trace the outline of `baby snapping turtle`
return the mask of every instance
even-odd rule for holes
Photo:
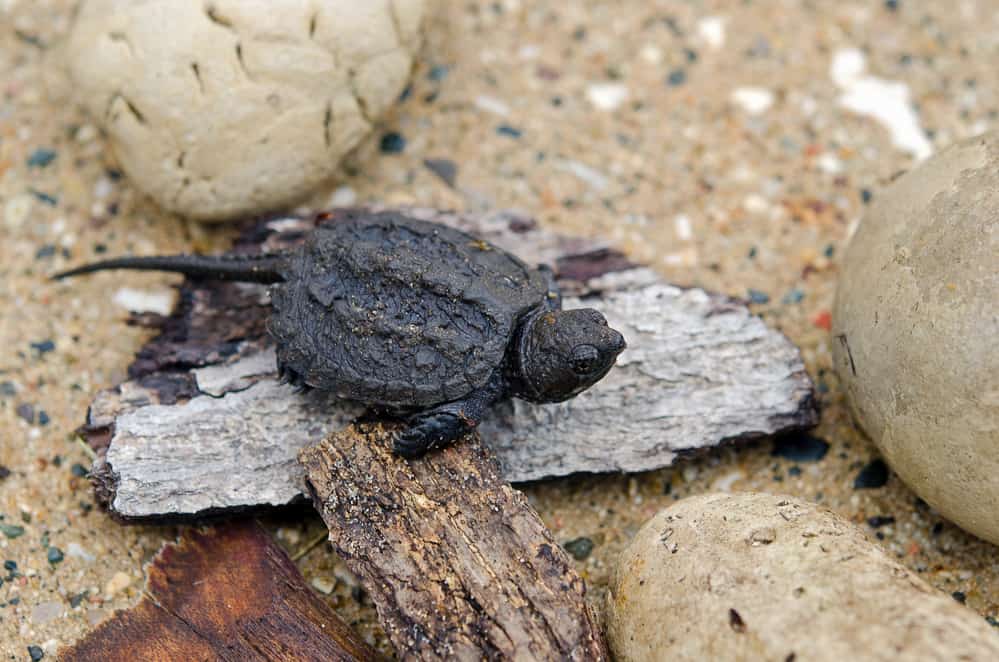
[[[409,425],[395,439],[395,452],[412,458],[451,442],[478,423],[492,404],[512,396],[536,403],[559,402],[575,396],[605,376],[626,344],[621,334],[607,326],[605,318],[594,309],[564,310],[550,268],[531,268],[511,254],[456,229],[391,212],[351,214],[315,229],[300,248],[288,253],[253,256],[202,256],[126,257],[97,262],[55,275],[58,279],[109,268],[177,271],[197,278],[273,283],[269,331],[275,340],[279,372],[284,380],[303,388],[313,387],[403,418]]]

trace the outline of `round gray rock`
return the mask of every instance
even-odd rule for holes
[[[643,527],[621,555],[610,585],[607,625],[609,645],[618,661],[797,660],[838,662],[842,660],[999,660],[999,639],[983,618],[936,590],[868,540],[861,530],[825,508],[790,497],[750,493],[701,495],[684,499],[659,513]]]
[[[902,480],[943,515],[974,534],[999,545],[999,350],[996,346],[999,336],[999,133],[953,145],[898,179],[879,196],[854,236],[845,257],[834,310],[832,343],[835,364],[855,417]]]
[[[120,164],[136,186],[171,211],[199,220],[214,221],[246,216],[287,206],[332,178],[342,158],[366,136],[407,84],[422,37],[423,0],[275,0],[271,1],[221,0],[84,0],[78,8],[71,31],[61,51],[74,95],[103,127]]]

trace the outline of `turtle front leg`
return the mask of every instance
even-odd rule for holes
[[[447,403],[414,415],[408,421],[409,426],[396,435],[393,449],[395,453],[408,459],[418,458],[430,450],[447,446],[478,425],[490,407],[501,398],[504,391],[501,378],[496,376],[482,389],[473,392],[463,400]]]
[[[396,454],[408,459],[414,459],[420,457],[430,450],[448,445],[460,437],[468,430],[474,427],[474,423],[467,422],[458,414],[440,409],[435,409],[411,419],[409,427],[397,434],[394,443],[393,449]]]

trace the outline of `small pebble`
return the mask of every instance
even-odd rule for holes
[[[804,299],[805,295],[803,291],[797,288],[794,288],[786,294],[782,299],[782,303],[787,304],[793,304],[800,303]]]
[[[966,604],[966,594],[961,591],[955,591],[950,595],[958,602],[962,604]]]
[[[32,195],[40,201],[50,206],[56,206],[58,203],[58,198],[45,192],[34,189],[29,189]]]
[[[150,312],[165,316],[169,314],[173,308],[175,295],[174,291],[164,290],[156,291],[136,289],[129,287],[122,287],[115,292],[112,299],[113,304],[131,312]]]
[[[772,455],[782,457],[797,462],[813,462],[821,460],[825,457],[829,449],[829,444],[821,438],[806,434],[799,434],[792,436],[783,436],[775,440]]]
[[[45,654],[41,647],[34,645],[29,645],[27,648],[28,653],[32,662],[38,662],[44,658]]]
[[[697,30],[700,37],[707,45],[713,49],[719,49],[725,44],[725,24],[722,18],[713,16],[709,16],[700,20],[697,25]]]
[[[687,241],[693,238],[693,233],[691,219],[687,216],[682,214],[674,217],[674,230],[679,240]]]
[[[31,342],[30,345],[40,355],[53,351],[55,348],[55,343],[50,338],[45,340],[36,342]]]
[[[132,578],[126,573],[119,571],[109,580],[105,586],[104,593],[106,598],[111,599],[130,585]]]
[[[883,487],[887,482],[889,474],[886,464],[879,458],[870,462],[864,467],[860,471],[855,479],[854,484],[854,489],[870,489]]]
[[[487,96],[478,96],[475,100],[475,106],[479,109],[500,116],[507,116],[510,111],[508,105],[499,99]]]
[[[61,563],[64,559],[64,553],[59,548],[55,547],[49,547],[47,551],[47,559],[50,564],[56,564]]]
[[[879,515],[879,516],[868,517],[867,522],[870,527],[875,529],[895,523],[896,519],[892,516]]]
[[[612,111],[618,108],[628,97],[628,89],[625,85],[618,83],[599,83],[588,86],[586,93],[587,98],[593,106],[600,110],[608,111]]]
[[[390,132],[382,136],[380,143],[380,149],[382,153],[391,154],[397,154],[403,152],[406,146],[406,140],[399,132]]]
[[[557,163],[558,168],[573,175],[597,191],[601,191],[607,188],[609,181],[605,175],[590,166],[574,160],[564,160]]]
[[[5,466],[0,465],[0,481],[4,480],[11,475],[10,469]]]
[[[53,162],[57,154],[54,150],[46,148],[39,148],[32,153],[27,160],[27,166],[29,167],[44,168]]]
[[[319,576],[312,578],[311,583],[314,588],[325,595],[331,594],[335,588],[336,583],[335,579],[331,579],[326,577]]]
[[[570,555],[578,561],[582,561],[589,557],[595,545],[592,540],[586,537],[580,537],[566,542],[562,545]]]
[[[747,293],[750,302],[754,304],[764,304],[769,303],[770,299],[769,295],[764,292],[750,288]]]
[[[815,327],[823,329],[827,331],[831,330],[832,320],[831,312],[827,310],[823,310],[813,317],[812,322]]]
[[[445,79],[449,72],[449,67],[445,65],[434,65],[428,73],[428,79],[435,82],[439,82]]]
[[[95,556],[87,551],[78,543],[76,541],[68,543],[66,553],[71,557],[81,559],[88,562],[92,562],[97,559]]]
[[[338,207],[350,206],[356,203],[357,197],[356,191],[351,186],[344,185],[337,188],[333,193],[330,199],[331,206]]]
[[[35,420],[35,413],[34,406],[29,403],[22,403],[16,407],[15,412],[21,419],[31,424],[33,424]]]
[[[21,194],[8,199],[4,207],[4,219],[8,228],[13,229],[19,228],[24,222],[31,211],[34,201],[34,196],[27,194]]]
[[[74,463],[71,467],[70,470],[73,476],[82,478],[88,476],[88,470],[82,465],[78,463]]]
[[[676,69],[671,71],[667,78],[667,84],[674,87],[679,86],[685,83],[687,79],[687,75],[684,69]]]
[[[772,92],[764,88],[756,87],[742,87],[734,89],[731,95],[731,100],[752,116],[761,114],[770,108],[773,104],[774,100],[774,96]]]
[[[458,167],[452,160],[441,158],[429,158],[424,160],[424,166],[441,179],[444,183],[453,188],[455,184]]]
[[[44,426],[50,422],[50,418],[46,411],[40,410],[38,413],[38,424]]]
[[[499,125],[496,129],[496,134],[509,137],[516,139],[520,138],[522,136],[522,132],[518,129],[515,128],[505,124]]]

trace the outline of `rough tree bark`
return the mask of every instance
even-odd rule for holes
[[[166,544],[149,566],[145,594],[136,606],[116,613],[75,644],[60,651],[59,659],[78,661],[139,660],[147,662],[173,662],[179,660],[226,660],[236,662],[319,660],[376,660],[375,652],[341,620],[305,583],[294,563],[261,527],[251,522],[229,524],[205,531],[189,529],[178,543]]]
[[[357,575],[375,603],[383,626],[401,659],[438,660],[607,660],[603,642],[585,601],[585,587],[566,554],[522,495],[504,480],[493,454],[480,443],[477,435],[468,435],[460,444],[410,463],[391,452],[391,431],[378,424],[360,424],[334,434],[299,454],[313,501],[330,530],[329,539],[352,572]]]
[[[797,350],[783,335],[766,327],[743,303],[718,294],[668,285],[652,271],[632,265],[621,255],[595,242],[546,232],[529,219],[517,215],[467,216],[428,210],[412,210],[412,214],[464,228],[520,255],[527,262],[555,265],[568,307],[584,305],[599,308],[630,343],[615,368],[599,385],[563,404],[537,406],[515,400],[502,405],[480,427],[482,438],[496,453],[506,479],[517,482],[582,472],[649,470],[671,464],[680,456],[727,442],[735,442],[813,425],[817,420],[812,387]],[[317,393],[299,395],[276,382],[273,352],[264,327],[269,309],[266,289],[257,285],[185,282],[177,312],[165,319],[144,319],[162,330],[159,336],[144,346],[130,370],[131,380],[97,395],[82,432],[100,456],[93,470],[101,493],[113,512],[125,519],[188,516],[248,507],[286,504],[302,497],[304,486],[295,458],[298,449],[353,420],[361,411]],[[299,242],[318,219],[280,218],[256,225],[235,244],[237,252],[276,251]],[[317,221],[335,223],[335,213]]]

